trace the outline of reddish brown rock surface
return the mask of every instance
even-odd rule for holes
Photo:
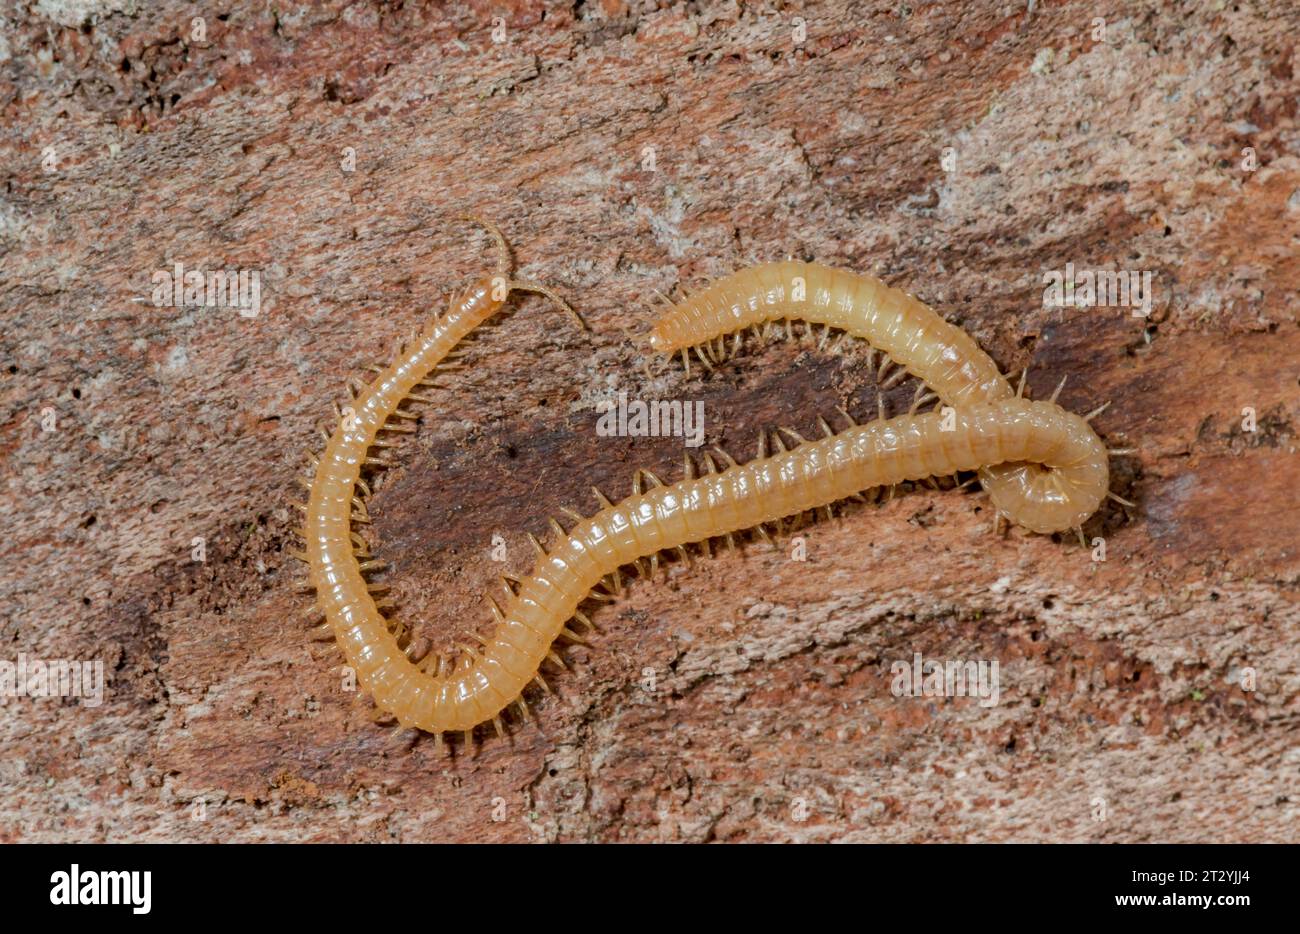
[[[12,697],[0,711],[0,838],[7,840],[1295,840],[1300,721],[1296,464],[1300,186],[1296,8],[1290,2],[973,4],[458,4],[426,11],[370,3],[280,4],[193,4],[46,1],[2,6],[0,245],[3,654],[104,661],[104,704]],[[1070,376],[1061,401],[1079,411],[1113,400],[1096,423],[1112,445],[1140,449],[1115,463],[1113,488],[1137,507],[1108,504],[1086,530],[1107,542],[1104,563],[1069,539],[993,534],[981,493],[920,489],[807,530],[807,563],[757,546],[673,570],[597,616],[606,632],[553,680],[563,698],[534,704],[539,720],[448,760],[426,740],[372,724],[367,700],[341,690],[335,648],[306,640],[289,557],[298,465],[349,374],[376,358],[489,262],[483,241],[455,217],[467,210],[499,220],[527,273],[571,295],[593,328],[583,336],[531,297],[476,349],[374,498],[375,530],[404,618],[435,643],[487,621],[480,593],[501,569],[488,552],[500,532],[514,571],[530,563],[526,537],[565,504],[590,509],[589,485],[623,493],[636,466],[675,478],[681,441],[597,438],[593,404],[611,394],[704,400],[709,442],[749,451],[760,428],[787,423],[807,433],[838,404],[866,416],[877,404],[863,352],[834,356],[786,343],[749,351],[712,375],[662,365],[642,342],[653,296],[787,253],[879,274],[960,321],[1008,372],[1027,366],[1038,395]],[[1151,271],[1156,297],[1149,320],[1122,308],[1043,308],[1042,275],[1065,266]],[[173,265],[260,271],[262,313],[153,306],[151,276]],[[999,661],[1001,702],[893,696],[890,664],[925,657]]]

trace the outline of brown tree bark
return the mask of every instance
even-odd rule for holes
[[[1300,675],[1296,479],[1300,170],[1295,4],[987,3],[456,3],[430,10],[378,3],[264,4],[71,0],[4,5],[0,89],[4,117],[0,276],[4,546],[0,656],[103,661],[104,702],[9,697],[0,716],[0,840],[869,840],[1242,841],[1295,839]],[[751,451],[759,430],[787,424],[808,435],[838,405],[869,418],[877,393],[861,347],[836,356],[787,342],[749,351],[710,374],[656,361],[644,342],[658,291],[686,290],[752,262],[792,255],[877,274],[957,321],[1040,397],[1068,375],[1061,402],[1078,412],[1112,401],[1095,423],[1110,444],[1139,450],[1115,461],[1111,488],[1137,506],[1106,505],[1086,529],[1106,544],[1103,562],[1070,538],[993,533],[983,493],[919,487],[804,530],[807,561],[759,545],[673,568],[597,615],[605,634],[565,654],[572,669],[507,741],[485,737],[473,755],[436,756],[432,741],[373,723],[367,699],[342,690],[336,648],[307,640],[291,547],[301,462],[345,383],[491,264],[486,241],[456,217],[469,210],[501,223],[526,274],[568,295],[593,328],[581,335],[534,297],[520,298],[431,410],[374,497],[376,551],[390,561],[399,615],[435,646],[490,620],[480,595],[504,568],[490,553],[497,534],[516,573],[532,563],[528,542],[564,504],[591,511],[590,485],[621,495],[639,466],[676,480],[682,439],[599,438],[594,405],[609,396],[703,401],[708,442]],[[1150,316],[1122,307],[1044,307],[1043,274],[1069,265],[1152,273]],[[915,657],[998,661],[1001,700],[894,696],[891,665]],[[260,313],[154,305],[155,271],[256,270]],[[912,398],[910,381],[886,395],[895,412]]]

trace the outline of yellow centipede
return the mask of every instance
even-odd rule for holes
[[[914,300],[905,307],[881,284],[863,300],[843,291],[848,282],[802,264],[750,271],[749,285],[763,287],[738,305],[745,280],[734,277],[670,311],[655,327],[653,342],[661,350],[685,349],[790,311],[787,273],[815,283],[813,303],[830,323],[848,322],[956,402],[961,408],[851,425],[820,440],[786,448],[779,436],[772,454],[761,441],[758,457],[742,466],[720,451],[720,463],[706,455],[702,474],[688,457],[684,479],[667,486],[647,470],[635,473],[632,495],[615,505],[596,491],[601,510],[566,529],[553,519],[555,539],[548,548],[533,538],[539,556],[531,576],[507,579],[505,608],[489,598],[497,626],[479,648],[462,646],[456,661],[437,653],[419,663],[407,658],[364,574],[382,567],[370,557],[352,523],[367,521],[365,470],[389,466],[381,451],[395,443],[388,432],[410,432],[413,413],[400,407],[414,393],[472,330],[496,312],[514,288],[542,292],[572,313],[565,303],[543,286],[512,280],[508,247],[497,229],[487,225],[500,251],[496,277],[479,280],[366,384],[353,384],[354,399],[311,467],[302,559],[307,562],[323,632],[337,639],[362,688],[403,727],[432,732],[441,747],[444,732],[463,732],[468,744],[477,725],[490,721],[502,733],[502,713],[511,705],[528,714],[523,692],[532,682],[549,691],[539,668],[548,660],[562,665],[552,646],[560,636],[583,642],[569,621],[596,628],[579,606],[587,599],[609,600],[608,592],[620,589],[619,569],[670,550],[685,555],[686,546],[754,528],[885,485],[1003,464],[1018,465],[992,478],[1009,486],[998,507],[1036,532],[1069,528],[1094,511],[1107,491],[1107,455],[1086,421],[1051,402],[1030,402],[998,387],[1006,382],[974,342]],[[1043,475],[1060,475],[1065,496],[1047,495],[1027,464]]]

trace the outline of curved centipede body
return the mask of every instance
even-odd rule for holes
[[[1021,396],[1023,384],[1014,391],[991,358],[963,330],[946,321],[918,299],[873,277],[814,263],[789,261],[760,264],[719,280],[701,292],[669,308],[656,323],[649,338],[653,349],[667,353],[680,352],[689,369],[688,349],[693,347],[705,367],[713,356],[703,350],[727,335],[782,319],[798,319],[836,329],[865,340],[884,355],[879,372],[883,375],[891,360],[901,366],[894,378],[910,373],[920,379],[942,403],[958,409],[979,403],[995,403]],[[980,480],[1001,515],[1035,532],[1047,533],[1080,527],[1108,494],[1108,453],[1093,431],[1087,430],[1088,456],[1075,464],[1047,469],[1041,464],[1015,462],[1017,458],[995,457],[980,467]],[[1060,386],[1050,399],[1054,405]]]
[[[437,655],[438,669],[432,676],[418,670],[404,653],[373,595],[384,588],[369,585],[364,574],[382,568],[382,563],[371,559],[352,523],[369,521],[363,497],[369,490],[361,472],[392,465],[383,455],[384,449],[394,446],[393,435],[411,431],[415,413],[401,407],[406,400],[433,401],[414,391],[432,386],[428,379],[461,341],[502,307],[511,290],[540,291],[578,318],[564,302],[543,286],[511,279],[510,251],[497,228],[484,223],[496,242],[498,255],[496,276],[480,278],[412,340],[399,346],[396,358],[367,385],[355,381],[349,385],[356,396],[339,419],[321,454],[310,459],[312,471],[303,535],[306,547],[298,556],[309,565],[309,582],[316,595],[315,608],[342,648],[361,685],[372,693],[379,709],[395,714],[400,723],[419,725],[431,731],[445,722],[443,729],[465,729],[496,714],[484,715],[481,694],[496,682],[485,682],[481,668],[448,673],[444,669],[445,659]],[[438,718],[409,715],[431,698],[438,700]]]
[[[971,340],[951,325],[916,314],[909,306],[888,307],[874,319],[887,325],[884,336],[867,326],[881,346],[923,373],[962,407],[948,416],[935,412],[852,425],[821,440],[766,452],[741,466],[722,451],[722,469],[707,455],[702,475],[688,457],[683,479],[667,486],[646,471],[636,472],[632,495],[615,505],[597,491],[600,510],[566,530],[552,519],[556,537],[548,549],[534,539],[539,555],[531,575],[508,584],[504,608],[491,601],[496,627],[480,648],[462,646],[454,664],[440,654],[418,664],[406,655],[375,600],[364,574],[376,568],[351,523],[366,520],[363,471],[390,463],[369,453],[374,446],[388,447],[385,431],[409,431],[410,414],[400,407],[462,340],[500,308],[511,287],[541,291],[568,307],[543,287],[509,280],[509,254],[501,235],[489,226],[499,244],[498,280],[479,280],[366,385],[356,385],[356,398],[315,462],[304,530],[305,554],[325,629],[338,641],[362,688],[401,725],[436,734],[462,731],[469,742],[477,725],[490,721],[502,732],[501,714],[512,704],[529,713],[523,694],[531,682],[549,691],[539,668],[548,660],[562,665],[552,646],[559,637],[584,642],[568,621],[595,626],[578,608],[605,581],[617,591],[620,569],[658,555],[753,528],[872,489],[911,480],[1010,463],[1069,478],[1065,510],[1071,524],[1096,508],[1107,486],[1107,460],[1086,420],[1050,402],[1032,402],[1001,391],[1002,376]],[[716,331],[779,316],[781,302],[759,300],[774,295],[784,280],[776,275],[760,280],[765,289],[743,305],[713,299],[674,309],[655,328],[660,349],[699,343]],[[855,306],[833,280],[814,293],[829,319],[851,323]],[[1031,529],[1048,523],[1032,516]],[[643,474],[654,486],[643,490]]]

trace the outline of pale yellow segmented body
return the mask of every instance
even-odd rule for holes
[[[881,420],[715,473],[638,493],[579,522],[556,542],[514,590],[490,639],[455,665],[429,671],[408,659],[372,597],[353,544],[352,509],[368,452],[401,404],[461,340],[502,306],[490,280],[483,280],[424,332],[358,396],[328,441],[314,472],[304,529],[307,559],[319,606],[363,689],[402,725],[436,733],[471,730],[519,699],[581,603],[604,577],[645,556],[745,529],[831,503],[872,487],[1012,462],[1015,466],[990,476],[1002,489],[999,507],[1036,531],[1070,527],[1092,512],[1107,492],[1106,454],[1085,421],[1054,404],[1016,399],[992,363],[963,332],[945,323],[918,302],[867,278],[803,264],[772,264],[726,280],[664,318],[655,332],[659,347],[667,350],[794,311],[865,337],[926,381],[957,410]],[[785,295],[795,277],[804,277],[809,299],[796,307]],[[1064,492],[1057,503],[1044,491],[1041,477],[1055,475]],[[1028,517],[1012,510],[1019,501],[1034,510]]]
[[[924,382],[944,403],[955,408],[1010,399],[1016,395],[991,358],[963,330],[947,322],[918,299],[873,277],[814,263],[787,261],[758,265],[725,277],[667,311],[656,323],[650,339],[654,349],[670,354],[764,322],[789,318],[827,325],[863,339]],[[1108,490],[1108,456],[1099,438],[1084,424],[1090,443],[1089,459],[1077,469],[1045,471],[1035,465],[1007,463],[1015,458],[994,458],[980,468],[981,482],[1001,514],[1034,532],[1047,533],[1078,527],[1096,508]]]

